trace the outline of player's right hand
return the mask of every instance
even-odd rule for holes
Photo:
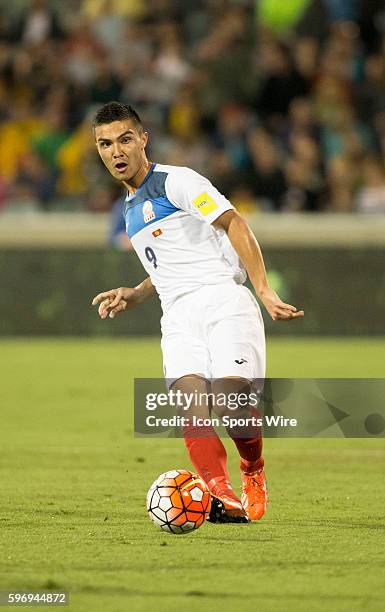
[[[99,294],[94,297],[92,301],[92,305],[99,305],[98,311],[100,318],[105,319],[107,316],[112,319],[119,313],[133,307],[137,304],[137,291],[133,288],[121,287],[119,288],[110,290]]]
[[[263,291],[259,293],[259,297],[273,320],[273,321],[280,320],[293,320],[304,316],[304,310],[299,310],[293,305],[283,302],[275,291],[269,287],[266,287]]]

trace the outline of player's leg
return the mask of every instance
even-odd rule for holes
[[[249,290],[241,286],[229,287],[228,297],[222,295],[222,304],[211,326],[209,341],[209,347],[212,365],[212,374],[215,379],[222,379],[215,386],[215,392],[236,393],[245,391],[245,381],[263,381],[265,374],[265,344],[263,322],[258,304]],[[267,504],[267,496],[262,449],[261,427],[250,425],[241,432],[233,428],[228,433],[235,444],[241,457],[242,500],[250,518],[256,520],[264,514]],[[253,402],[248,405],[245,416],[254,417],[256,421],[260,416]]]
[[[220,405],[214,407],[214,411],[219,417],[227,416],[230,423],[226,428],[228,435],[234,442],[241,458],[241,466],[244,471],[255,471],[264,467],[264,460],[262,454],[263,443],[262,438],[262,429],[259,423],[261,416],[257,408],[257,395],[254,384],[249,380],[237,377],[226,377],[212,381],[212,387],[214,398],[221,398]]]
[[[175,305],[162,319],[162,339],[161,344],[163,355],[164,371],[168,386],[176,391],[191,392],[198,390],[202,394],[207,394],[207,381],[211,373],[210,357],[207,345],[200,336],[199,329],[191,323],[190,313],[195,310],[194,303],[190,304],[185,300],[180,300]],[[240,501],[235,494],[229,482],[229,476],[227,470],[227,457],[225,448],[212,426],[201,427],[192,425],[183,429],[184,440],[192,463],[199,474],[205,481],[213,493],[217,496],[224,491],[232,504],[231,513],[234,513],[234,503],[238,513],[244,518],[245,514]],[[206,418],[210,416],[209,405],[202,400],[200,406],[195,406],[196,414]],[[219,482],[224,483],[221,492],[215,484]]]
[[[188,407],[179,406],[179,413],[185,417],[188,424],[183,427],[183,436],[190,459],[197,472],[207,484],[213,497],[212,510],[209,518],[214,522],[246,522],[246,518],[241,501],[236,495],[231,485],[227,468],[227,457],[225,448],[210,422],[210,407],[211,385],[204,377],[197,375],[185,375],[174,382],[171,387],[173,391],[180,392],[180,397],[189,398]]]
[[[260,415],[256,407],[257,395],[251,382],[245,379],[234,377],[228,377],[213,381],[212,388],[216,403],[214,410],[221,417],[227,417],[226,428],[228,434],[235,444],[241,458],[240,464],[242,481],[242,504],[250,520],[259,520],[264,514],[267,507],[268,500],[264,467],[264,460],[262,454],[262,432],[260,422]]]

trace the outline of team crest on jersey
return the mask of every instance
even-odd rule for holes
[[[147,223],[155,219],[155,214],[153,210],[153,206],[152,201],[148,200],[144,202],[143,207],[143,214],[144,222]]]

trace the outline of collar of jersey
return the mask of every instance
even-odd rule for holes
[[[149,179],[153,172],[156,164],[152,163],[150,168],[148,172],[144,178],[142,182],[134,193],[130,195],[127,195],[126,202],[130,202],[133,198],[137,196],[138,192],[147,181]]]

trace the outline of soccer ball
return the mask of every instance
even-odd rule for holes
[[[186,534],[200,527],[208,516],[211,505],[211,497],[208,487],[199,476],[187,470],[182,469],[169,471],[160,475],[151,486],[147,495],[147,510],[152,521],[164,531],[175,534]]]

